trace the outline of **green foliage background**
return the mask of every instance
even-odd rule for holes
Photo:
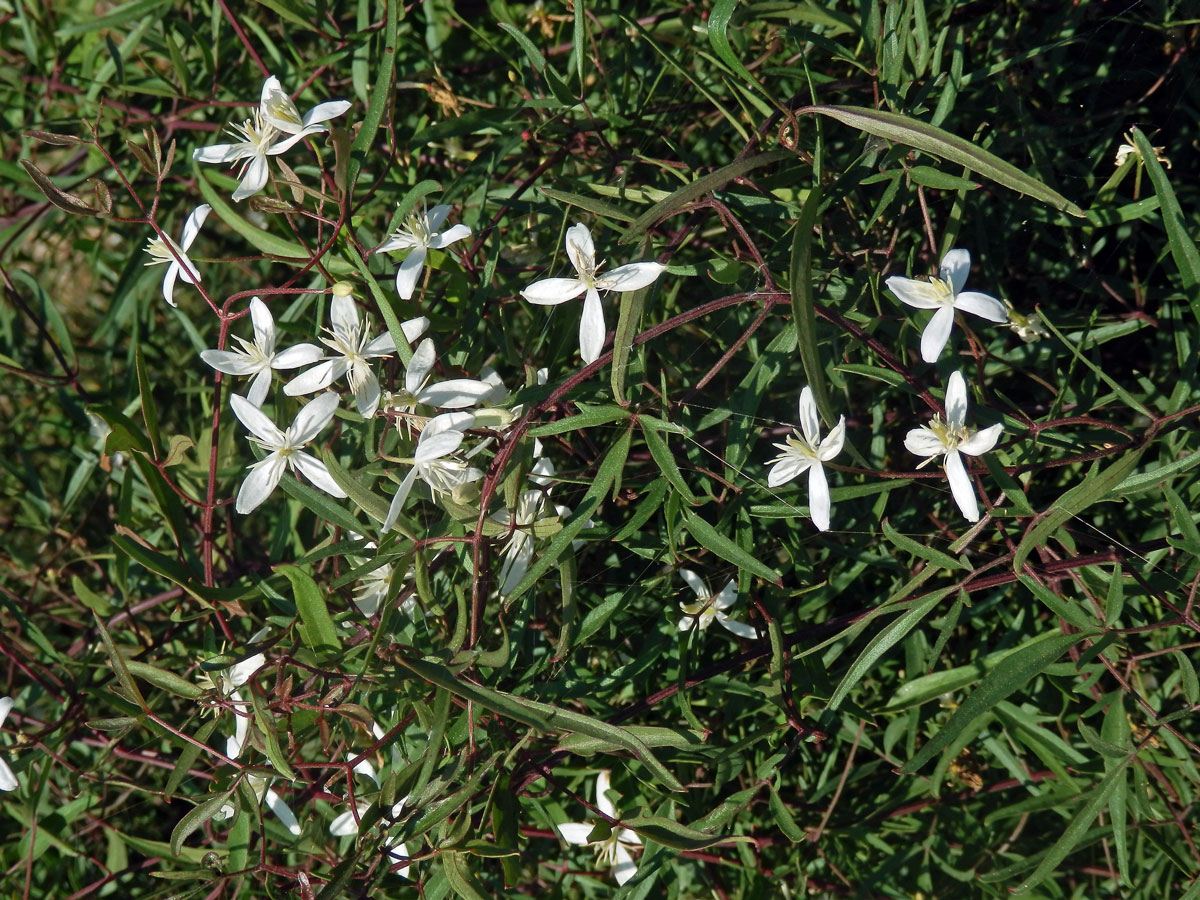
[[[1,683],[16,701],[0,741],[21,787],[0,797],[0,886],[11,897],[1005,897],[1200,897],[1194,814],[1197,784],[1198,411],[1197,20],[1188,3],[740,2],[691,5],[323,2],[34,4],[0,3],[2,109],[0,529]],[[447,377],[494,368],[511,391],[512,428],[479,430],[482,494],[409,504],[402,534],[383,535],[367,509],[387,501],[405,438],[346,409],[320,443],[360,488],[355,501],[334,501],[292,478],[252,516],[236,516],[231,501],[253,456],[199,352],[248,327],[226,319],[256,294],[271,304],[284,344],[314,339],[334,281],[347,279],[376,327],[427,314]],[[290,151],[265,195],[233,205],[229,171],[192,164],[191,153],[246,116],[272,72],[304,109],[325,99],[353,101],[334,130]],[[530,307],[519,294],[533,279],[568,273],[563,232],[585,221],[608,265],[657,258],[670,269],[649,291],[605,299],[615,363],[579,364],[576,306]],[[952,246],[972,251],[971,287],[1010,300],[1022,329],[959,320],[948,354],[931,367],[916,352],[923,321],[882,287],[888,275],[929,275]],[[902,437],[933,415],[953,370],[971,384],[971,425],[1005,424],[1001,444],[972,468],[987,514],[968,528],[936,466],[919,470]],[[846,414],[849,447],[831,466],[833,529],[819,534],[807,517],[805,480],[769,490],[764,467],[792,426],[802,386],[812,384],[827,427]],[[552,500],[570,508],[537,533],[538,570],[502,602],[494,593],[505,529],[487,519],[526,486],[536,436],[557,470]],[[440,254],[415,304],[395,299],[393,258],[370,252],[420,200],[452,203],[474,240]],[[617,827],[594,806],[597,772],[610,770],[621,824],[641,836],[637,877],[620,889],[589,850],[565,845],[555,825],[594,821],[598,840]],[[192,250],[215,308],[182,282],[169,309],[141,249],[156,227],[173,236],[202,199],[216,208]],[[761,637],[677,630],[684,567],[740,589],[735,614]],[[260,650],[267,661],[243,691],[251,745],[236,763],[220,752],[236,714],[228,697],[197,680]],[[356,582],[385,564],[398,570],[380,615],[364,619],[352,602]],[[246,776],[264,774],[301,820],[296,837],[260,806]],[[329,834],[354,797],[364,808],[357,838]],[[403,878],[386,848],[399,839],[415,860]],[[276,387],[269,410],[285,423],[298,407]],[[1142,152],[1113,165],[1128,131]],[[394,359],[380,369],[386,387],[403,374]],[[382,784],[352,770],[367,760]]]

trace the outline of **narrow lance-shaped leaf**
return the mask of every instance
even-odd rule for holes
[[[1019,193],[1038,199],[1070,215],[1081,218],[1085,217],[1083,210],[1064,196],[1010,163],[964,139],[935,126],[896,113],[857,107],[815,105],[801,108],[796,113],[819,113],[876,136],[923,151],[961,165]]]

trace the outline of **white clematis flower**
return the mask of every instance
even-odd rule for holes
[[[838,423],[822,441],[819,434],[820,421],[810,387],[804,386],[799,399],[799,413],[802,432],[796,431],[782,443],[773,444],[783,453],[769,463],[768,483],[769,487],[777,487],[808,471],[809,475],[809,498],[810,514],[815,525],[821,531],[828,530],[830,524],[831,500],[823,463],[834,459],[843,449],[845,429],[845,417],[841,416]]]
[[[259,803],[266,801],[267,806],[293,835],[298,836],[302,830],[294,813],[282,798],[273,790],[269,788],[270,778],[255,773],[248,773],[247,781]],[[231,804],[225,804],[213,817],[222,821],[230,818],[237,812]]]
[[[284,433],[255,406],[238,395],[230,396],[230,404],[236,416],[251,433],[249,439],[270,452],[266,457],[250,466],[251,473],[245,479],[239,491],[235,508],[241,514],[248,514],[269,497],[288,467],[302,474],[317,487],[334,497],[343,498],[347,496],[333,479],[324,464],[303,450],[332,419],[338,407],[339,397],[329,391],[303,406],[290,427]]]
[[[534,529],[538,521],[542,519],[554,473],[554,467],[550,460],[540,458],[533,466],[529,474],[530,480],[542,487],[523,491],[519,496],[515,510],[504,509],[492,515],[492,520],[512,529],[502,551],[502,564],[499,576],[500,583],[499,592],[501,597],[507,596],[523,579],[533,559],[535,539]]]
[[[623,885],[635,876],[637,868],[630,850],[641,848],[640,837],[630,829],[618,826],[613,828],[609,837],[600,841],[588,841],[594,826],[584,823],[566,823],[555,826],[564,840],[571,845],[592,846],[601,865],[611,868],[614,877],[619,885]],[[617,811],[607,795],[610,788],[610,772],[601,769],[596,781],[596,807],[610,819],[619,819]]]
[[[566,251],[577,273],[578,278],[550,278],[537,281],[522,290],[522,295],[528,302],[538,305],[557,305],[585,294],[584,306],[579,329],[581,360],[589,364],[599,357],[603,346],[606,330],[599,291],[634,291],[645,287],[654,282],[664,270],[664,266],[656,262],[636,262],[620,266],[604,276],[597,276],[597,270],[602,263],[597,263],[593,240],[586,226],[581,223],[568,228],[565,239]]]
[[[433,494],[451,491],[454,487],[482,478],[483,472],[452,456],[465,438],[465,431],[473,426],[474,420],[470,413],[455,412],[442,414],[430,420],[420,433],[408,473],[400,484],[391,502],[383,527],[385,534],[394,525],[415,482],[419,478],[426,483]]]
[[[241,181],[232,196],[235,201],[245,199],[255,194],[265,186],[268,178],[267,156],[282,154],[306,136],[327,130],[320,123],[344,112],[349,106],[348,101],[334,101],[318,105],[302,118],[275,78],[271,76],[264,85],[258,110],[240,125],[230,125],[229,132],[241,139],[233,143],[200,148],[193,152],[193,159],[202,163],[225,164],[244,161],[240,175]]]
[[[400,391],[388,394],[385,405],[390,412],[413,414],[420,404],[440,409],[459,409],[483,402],[494,390],[494,385],[473,379],[453,379],[435,384],[429,385],[430,374],[436,365],[436,352],[432,339],[426,338],[417,347],[405,371],[404,388]]]
[[[317,345],[304,343],[276,353],[276,333],[273,318],[267,306],[256,296],[249,302],[254,335],[252,344],[237,336],[233,338],[242,346],[240,351],[210,349],[202,352],[201,357],[206,363],[218,371],[235,376],[255,376],[245,397],[256,407],[261,407],[267,395],[272,378],[272,370],[292,369],[319,361],[324,353]]]
[[[954,249],[949,251],[941,261],[940,276],[924,280],[895,276],[888,278],[885,285],[904,303],[916,308],[937,310],[922,332],[921,353],[925,362],[935,363],[947,342],[953,325],[956,308],[998,323],[1006,322],[1008,317],[1004,305],[992,296],[977,292],[963,291],[970,267],[970,254],[966,250]]]
[[[905,439],[905,446],[912,453],[926,457],[919,468],[944,454],[944,468],[954,497],[964,517],[971,522],[978,522],[979,514],[975,492],[960,454],[977,456],[992,450],[1003,430],[1001,423],[973,433],[964,425],[967,408],[967,392],[965,380],[960,372],[954,372],[949,378],[946,391],[946,421],[935,415],[928,426],[910,430]]]
[[[330,309],[331,328],[327,330],[329,336],[320,339],[336,354],[304,372],[285,386],[287,396],[298,396],[327,388],[331,383],[346,375],[360,415],[368,418],[375,414],[380,398],[380,386],[368,360],[389,356],[397,351],[391,334],[387,332],[369,339],[370,320],[361,321],[348,284],[340,282],[333,286],[333,296]],[[428,318],[420,317],[401,324],[406,340],[415,340],[428,326]]]
[[[176,280],[181,276],[187,284],[196,284],[201,282],[200,274],[186,253],[196,238],[203,223],[212,209],[208,204],[201,204],[190,213],[185,222],[179,244],[167,236],[151,238],[145,249],[152,259],[144,264],[150,266],[163,264],[167,265],[162,284],[162,293],[165,300],[173,307],[177,305],[173,298],[173,293]]]
[[[444,231],[439,231],[451,210],[450,205],[440,204],[427,211],[413,212],[407,219],[404,226],[393,233],[389,240],[379,247],[380,252],[412,249],[399,266],[396,276],[396,289],[401,299],[408,300],[412,297],[424,266],[428,250],[440,250],[471,235],[471,229],[463,224],[457,224]]]
[[[737,591],[735,581],[730,580],[715,598],[705,581],[697,574],[687,569],[680,569],[679,573],[698,598],[694,603],[680,603],[680,607],[684,614],[677,622],[678,631],[687,631],[695,625],[701,633],[708,628],[714,619],[736,636],[744,638],[756,638],[756,633],[753,627],[748,624],[734,620],[724,612],[737,602]]]
[[[297,108],[286,92],[284,92],[277,78],[273,74],[264,83],[260,100],[260,113],[263,120],[279,131],[294,136],[303,137],[327,131],[327,126],[322,123],[341,115],[348,110],[351,105],[349,101],[340,100],[321,103],[311,109],[301,117]]]
[[[14,791],[19,787],[19,783],[7,762],[0,755],[0,791]],[[13,697],[7,696],[0,698],[0,728],[14,705]]]
[[[249,715],[245,713],[246,701],[239,689],[247,683],[259,669],[265,665],[266,659],[264,653],[256,653],[230,667],[210,673],[202,671],[198,678],[199,684],[207,690],[215,691],[230,699],[235,710],[234,723],[234,734],[227,738],[226,755],[231,759],[237,759],[245,747],[249,726]],[[262,640],[269,631],[264,627],[251,636],[249,643],[254,644]]]

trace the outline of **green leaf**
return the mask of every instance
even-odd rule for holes
[[[743,569],[776,585],[782,586],[778,573],[755,558],[731,540],[716,530],[712,525],[691,510],[684,510],[683,514],[688,531],[698,544],[724,559]]]
[[[640,417],[639,421],[646,444],[663,475],[678,493],[683,501],[689,505],[696,505],[700,502],[691,491],[685,481],[665,440],[645,417]]]
[[[129,660],[124,663],[130,673],[151,683],[169,692],[188,699],[197,699],[205,692],[200,686],[173,673],[142,662]]]
[[[148,706],[132,677],[126,661],[120,653],[112,640],[111,636],[100,617],[93,611],[93,619],[110,660],[114,673],[126,699],[136,704],[144,711],[149,711]]]
[[[966,699],[949,720],[900,771],[904,774],[914,774],[949,745],[977,718],[987,712],[996,704],[1024,686],[1075,644],[1094,635],[1090,633],[1064,634],[1054,633],[1031,642],[1006,657],[987,674],[977,689]]]
[[[382,121],[385,109],[394,94],[392,87],[394,77],[397,46],[399,4],[387,3],[386,8],[386,20],[379,58],[370,60],[377,74],[370,96],[370,101],[351,147],[351,156],[348,168],[348,183],[352,191],[362,168],[363,160],[373,152],[376,136]]]
[[[547,424],[534,427],[525,432],[531,437],[545,437],[557,434],[572,432],[629,418],[630,412],[623,407],[611,404],[588,406],[580,403],[575,405],[581,410],[579,414],[567,417]]]
[[[1154,152],[1153,147],[1140,129],[1133,127],[1131,132],[1143,164],[1161,204],[1161,213],[1172,256],[1180,273],[1193,314],[1200,322],[1200,252],[1190,236],[1186,219],[1168,179]]]
[[[204,746],[215,729],[219,720],[215,718],[210,718],[202,724],[192,736],[193,741],[183,743],[164,790],[164,795],[168,800],[173,796],[186,777],[204,749]]]
[[[739,0],[716,0],[708,18],[708,33],[709,43],[720,58],[730,69],[744,80],[747,85],[763,92],[757,80],[745,67],[733,51],[727,35],[728,26]]]
[[[301,635],[307,645],[318,654],[334,653],[340,650],[340,643],[335,626],[329,614],[324,595],[310,575],[294,565],[278,565],[274,570],[287,578],[291,584],[297,609],[304,627],[301,631]]]
[[[232,794],[232,790],[226,790],[213,796],[196,806],[184,815],[172,830],[170,841],[171,853],[177,857],[182,853],[183,844],[189,836],[214,816],[228,800]]]
[[[193,173],[202,196],[221,220],[261,253],[278,258],[281,261],[302,265],[309,261],[309,255],[301,245],[288,241],[253,224],[239,214],[212,185],[198,162],[193,162]]]
[[[625,383],[628,375],[629,361],[633,346],[633,342],[640,325],[646,297],[653,287],[649,287],[621,293],[617,325],[614,334],[610,374],[610,384],[614,399],[620,404],[624,405],[628,402],[625,395]]]
[[[488,900],[488,895],[484,893],[484,889],[470,870],[467,861],[467,854],[454,851],[448,851],[440,855],[444,871],[451,886],[457,895],[465,900]]]
[[[622,819],[622,824],[642,836],[661,845],[684,851],[697,851],[720,844],[741,842],[754,843],[755,839],[747,835],[720,836],[692,828],[665,817],[648,815]]]
[[[563,203],[583,209],[603,217],[629,223],[634,220],[635,216],[616,206],[594,198],[568,192],[545,187],[538,187],[539,191],[548,197]]]
[[[769,808],[777,825],[786,838],[794,843],[800,843],[805,841],[807,837],[805,833],[797,824],[794,818],[773,785],[770,785]]]
[[[915,602],[905,614],[892,622],[873,638],[852,665],[827,704],[828,709],[835,709],[845,697],[875,665],[882,656],[919,624],[938,602],[957,589],[953,586],[935,591]]]
[[[556,735],[566,732],[582,734],[614,744],[637,757],[667,790],[683,791],[682,785],[655,757],[647,745],[628,730],[579,713],[491,689],[460,678],[450,669],[427,660],[420,660],[397,655],[396,661],[430,684],[436,685],[466,700],[472,701],[502,716],[508,717],[549,734]]]
[[[719,190],[731,181],[757,168],[795,158],[795,153],[782,149],[776,149],[738,160],[692,182],[673,192],[665,199],[657,203],[634,220],[618,240],[621,245],[635,242],[649,227],[709,193]]]
[[[860,107],[814,105],[797,109],[797,114],[816,113],[834,118],[843,123],[872,135],[928,153],[963,166],[995,181],[1002,186],[1042,201],[1055,208],[1076,217],[1085,218],[1083,210],[1053,189],[1004,160],[966,140],[940,128],[900,114]]]
[[[386,520],[389,507],[388,501],[365,486],[351,473],[341,465],[331,448],[321,448],[320,456],[334,481],[344,490],[351,501],[368,515],[380,523]]]
[[[792,316],[796,331],[798,347],[808,385],[812,390],[815,403],[827,426],[831,426],[836,420],[828,393],[824,363],[817,344],[815,302],[812,286],[812,254],[813,232],[822,204],[822,191],[819,185],[811,190],[801,210],[794,233],[790,261],[790,284]]]
[[[1050,509],[1027,533],[1018,546],[1014,556],[1013,569],[1020,573],[1030,553],[1042,544],[1065,523],[1088,507],[1109,497],[1141,458],[1141,450],[1134,450],[1126,453],[1101,471],[1094,467],[1082,482],[1064,493],[1052,504]]]
[[[939,569],[972,571],[973,567],[970,563],[929,546],[922,544],[895,530],[886,518],[881,522],[884,537],[898,549],[924,560]]]

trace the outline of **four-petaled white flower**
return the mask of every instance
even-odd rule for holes
[[[1003,304],[995,298],[983,293],[963,290],[970,268],[970,253],[962,248],[949,251],[941,261],[940,276],[924,280],[893,276],[886,280],[887,287],[904,303],[916,308],[937,310],[922,332],[921,352],[924,362],[935,363],[947,342],[952,328],[956,309],[971,313],[997,323],[1007,322],[1007,313]]]
[[[698,574],[686,569],[679,569],[680,574],[696,595],[697,601],[690,603],[680,602],[680,607],[684,614],[677,622],[678,631],[687,631],[695,625],[701,632],[705,631],[714,619],[736,636],[744,638],[756,638],[756,632],[752,626],[732,619],[724,612],[737,602],[737,591],[735,582],[731,579],[715,597],[706,583]]]
[[[327,131],[327,126],[322,123],[341,115],[351,106],[350,102],[342,100],[323,102],[312,108],[302,118],[294,103],[282,88],[277,78],[272,75],[264,83],[260,100],[260,112],[263,119],[279,131],[291,135],[302,137]]]
[[[244,161],[240,174],[241,182],[231,197],[235,200],[247,199],[265,187],[268,177],[267,157],[283,153],[305,137],[327,129],[320,123],[343,113],[351,105],[346,101],[335,101],[319,104],[301,119],[293,103],[281,89],[277,80],[272,75],[264,85],[258,109],[240,125],[231,125],[228,130],[241,140],[228,144],[221,144],[195,149],[193,159],[201,163],[222,164]]]
[[[383,527],[385,534],[394,525],[417,478],[425,482],[433,494],[451,491],[458,486],[483,477],[482,471],[453,456],[465,438],[465,431],[473,426],[474,420],[470,413],[456,412],[443,414],[430,419],[421,432],[416,445],[409,472],[400,484],[391,502]]]
[[[7,762],[0,755],[0,791],[14,791],[19,787],[19,783]],[[5,721],[15,702],[12,697],[7,696],[0,698],[0,728]]]
[[[379,247],[379,252],[411,249],[396,272],[396,289],[401,299],[408,300],[413,296],[429,250],[440,250],[471,235],[470,227],[459,223],[444,231],[439,231],[451,209],[450,205],[440,204],[429,210],[410,214],[403,226],[393,233],[389,240]]]
[[[413,414],[420,404],[440,409],[459,409],[480,403],[494,392],[494,385],[482,381],[470,379],[454,379],[429,385],[430,374],[436,363],[436,352],[432,339],[426,338],[417,346],[405,371],[404,388],[400,391],[388,394],[385,405],[390,412]]]
[[[537,281],[522,290],[522,295],[528,302],[538,305],[556,305],[586,294],[579,330],[581,360],[586,364],[598,358],[603,346],[606,330],[599,291],[634,291],[645,287],[655,281],[665,269],[660,263],[647,261],[631,263],[621,266],[602,276],[597,276],[597,269],[603,264],[596,261],[593,240],[586,226],[581,223],[568,228],[565,239],[566,251],[577,273],[577,278],[550,278]]]
[[[182,277],[185,282],[191,284],[200,283],[202,277],[186,253],[196,238],[203,223],[211,210],[209,204],[201,204],[192,211],[185,222],[179,244],[168,236],[151,238],[145,249],[152,259],[144,264],[150,266],[164,264],[168,265],[162,282],[162,294],[168,305],[177,306],[173,298],[174,287],[177,278]]]
[[[323,463],[303,450],[334,417],[339,401],[338,394],[327,392],[303,406],[286,432],[282,431],[256,407],[244,398],[234,395],[230,397],[230,404],[236,416],[251,433],[249,439],[270,452],[266,457],[248,467],[251,471],[240,488],[235,507],[239,514],[249,513],[267,499],[278,484],[285,470],[289,468],[302,474],[317,487],[335,497],[343,498],[347,495],[336,483]]]
[[[926,457],[919,467],[923,466],[944,454],[944,468],[954,497],[964,517],[972,522],[978,521],[979,515],[975,492],[960,454],[978,456],[993,449],[1003,429],[1001,423],[973,433],[964,425],[967,411],[967,387],[961,372],[954,372],[949,378],[946,391],[946,421],[935,415],[928,426],[910,430],[905,439],[905,446],[911,453]]]
[[[238,376],[255,375],[246,396],[255,407],[261,407],[266,398],[272,377],[272,370],[292,369],[319,361],[323,355],[321,348],[307,342],[279,352],[275,352],[276,334],[273,318],[267,306],[256,296],[249,302],[254,335],[252,344],[237,336],[233,337],[242,347],[242,351],[234,351],[210,349],[202,352],[201,357],[208,365],[223,373]]]
[[[229,698],[235,711],[234,724],[234,735],[227,738],[226,755],[231,759],[237,759],[245,747],[249,724],[249,715],[245,708],[246,702],[239,689],[266,663],[264,653],[256,653],[232,666],[212,673],[202,672],[197,680],[208,690],[214,690]],[[265,626],[251,637],[249,643],[253,644],[263,639],[267,633]]]
[[[346,374],[360,415],[370,418],[379,406],[380,386],[369,360],[389,356],[397,351],[391,334],[387,332],[369,339],[370,320],[361,321],[348,284],[340,282],[333,286],[333,295],[330,310],[331,328],[327,329],[329,336],[320,338],[336,354],[302,373],[285,386],[285,395],[297,396],[323,389]],[[406,340],[415,340],[428,326],[428,319],[421,317],[401,323]]]
[[[834,459],[842,451],[845,431],[845,416],[840,417],[838,423],[822,441],[819,431],[820,421],[810,387],[804,386],[799,399],[799,413],[802,432],[796,431],[782,443],[773,444],[783,453],[769,463],[768,483],[769,487],[778,487],[808,470],[809,474],[809,502],[811,519],[820,531],[828,530],[830,523],[831,501],[823,463]]]
[[[631,855],[631,849],[641,847],[641,841],[638,835],[630,829],[618,826],[613,827],[609,838],[597,841],[588,841],[594,826],[584,823],[566,823],[555,826],[563,838],[568,844],[592,846],[601,865],[611,868],[614,878],[622,886],[636,874],[637,867]],[[601,769],[596,781],[596,807],[609,819],[618,819],[618,812],[607,795],[610,788],[610,772]]]

